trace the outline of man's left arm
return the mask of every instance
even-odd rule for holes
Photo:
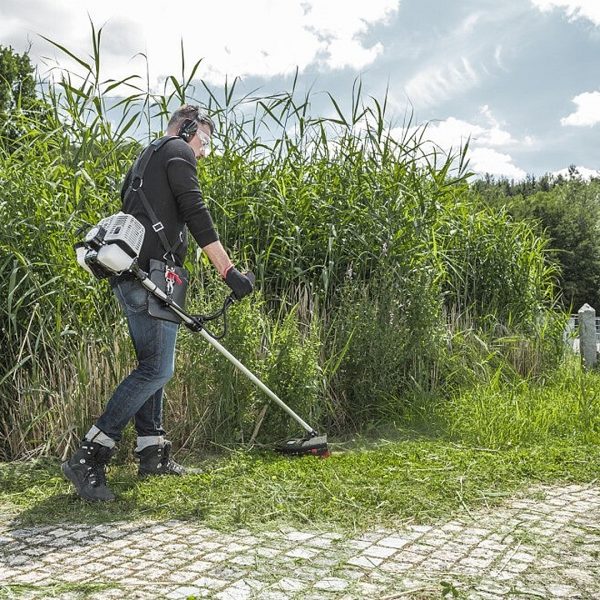
[[[209,211],[204,202],[197,178],[195,167],[183,158],[173,158],[168,165],[169,180],[179,206],[180,214],[185,221],[192,235],[226,283],[232,290],[236,298],[240,299],[253,291],[253,284],[247,277],[236,269],[220,241],[216,231]]]

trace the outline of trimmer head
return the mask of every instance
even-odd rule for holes
[[[328,448],[327,439],[327,435],[307,436],[303,438],[296,438],[288,440],[276,446],[275,450],[281,454],[297,456],[311,455],[322,458],[327,458],[331,454]]]

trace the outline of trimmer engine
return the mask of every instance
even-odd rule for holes
[[[102,220],[86,234],[84,241],[75,244],[78,264],[99,279],[109,277],[129,270],[138,256],[144,239],[145,228],[134,216],[120,212]]]

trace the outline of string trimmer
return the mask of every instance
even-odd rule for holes
[[[211,315],[190,315],[151,280],[148,275],[138,266],[137,261],[143,242],[145,231],[144,226],[132,215],[119,213],[104,219],[87,233],[83,242],[75,244],[78,263],[85,269],[99,279],[129,272],[136,277],[148,292],[160,300],[181,319],[184,324],[192,331],[198,333],[301,426],[307,432],[304,437],[290,439],[276,446],[278,452],[289,455],[310,455],[325,457],[330,455],[326,435],[321,435],[288,406],[270,389],[225,348],[219,341],[226,334],[226,311],[236,301],[232,294],[227,297],[221,310]],[[206,323],[222,316],[224,320],[223,334],[219,336],[215,335],[206,327]],[[249,272],[247,276],[254,280],[254,276]]]

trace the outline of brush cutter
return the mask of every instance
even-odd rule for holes
[[[330,455],[326,435],[320,435],[226,349],[219,342],[225,335],[227,326],[226,311],[236,301],[233,294],[226,298],[222,309],[211,315],[190,315],[151,280],[146,272],[139,268],[137,260],[143,242],[145,231],[144,227],[133,215],[118,213],[104,219],[87,233],[83,242],[75,244],[78,264],[99,279],[121,274],[127,272],[132,273],[151,294],[160,300],[181,319],[184,324],[191,330],[198,333],[301,426],[307,432],[304,437],[291,439],[277,445],[275,450],[283,454],[300,456],[307,455],[326,457]],[[206,328],[206,323],[222,316],[224,320],[223,332],[219,337]],[[247,276],[254,282],[254,276],[249,272]]]

